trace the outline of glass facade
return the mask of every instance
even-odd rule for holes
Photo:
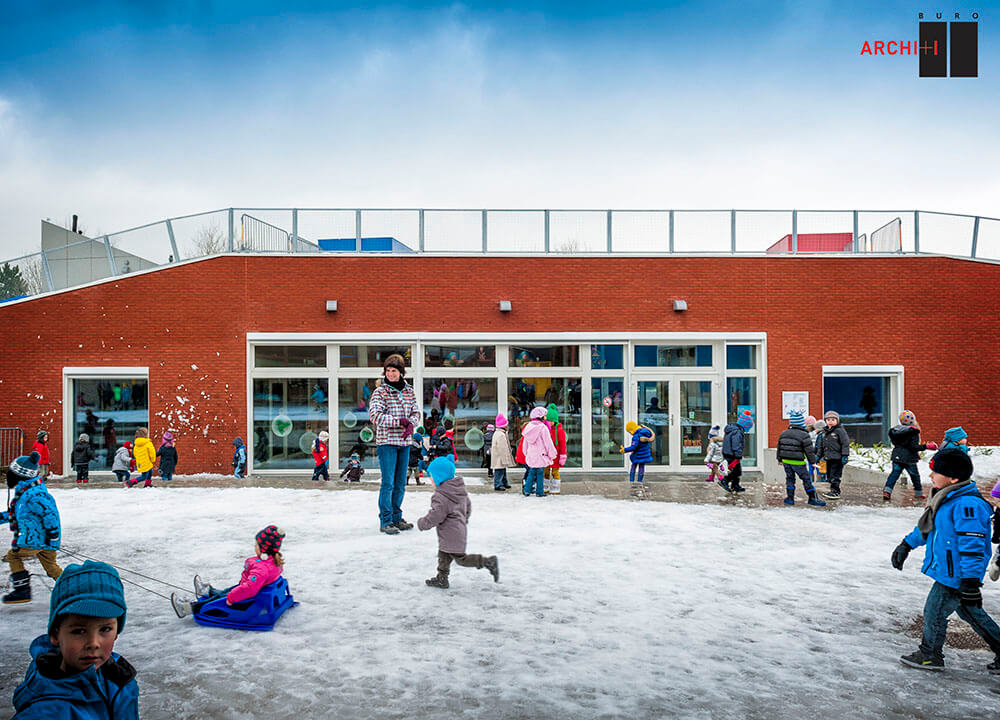
[[[735,423],[740,413],[744,410],[749,410],[754,420],[754,425],[745,438],[745,448],[743,462],[743,466],[752,466],[757,464],[756,446],[758,409],[757,404],[757,379],[753,377],[729,377],[727,381],[727,394],[726,423]]]
[[[559,421],[563,426],[567,444],[567,458],[566,467],[582,467],[582,431],[581,402],[582,378],[526,377],[511,377],[508,382],[509,400],[514,399],[509,408],[510,429],[509,434],[512,444],[515,448],[520,439],[520,430],[529,419],[531,408],[537,406],[546,406],[552,402],[556,405],[559,415]],[[534,398],[527,402],[525,398]]]
[[[496,363],[495,352],[495,346],[490,345],[480,346],[452,346],[424,345],[424,367],[495,367]]]
[[[511,367],[578,367],[580,363],[579,351],[580,345],[544,346],[518,346],[512,345],[509,349],[510,356],[509,361]]]
[[[624,377],[603,377],[591,379],[591,461],[594,468],[622,468],[624,461],[623,455],[619,451],[619,447],[624,441]]]
[[[255,380],[253,384],[253,436],[252,440],[253,466],[258,469],[311,469],[314,465],[312,454],[312,444],[319,432],[328,427],[328,381],[324,379],[296,378],[267,378]]]
[[[425,414],[424,427],[431,434],[442,422],[445,417],[453,417],[454,429],[454,441],[458,456],[456,466],[460,468],[484,468],[484,434],[489,424],[494,422],[498,411],[496,378],[465,378],[425,377],[423,384],[423,405]]]
[[[635,345],[634,350],[634,361],[636,367],[712,367],[712,345],[685,346],[675,345]]]
[[[340,366],[346,368],[363,368],[367,367],[382,368],[386,358],[393,354],[403,355],[407,367],[412,367],[412,347],[408,345],[340,345]]]
[[[621,345],[591,345],[591,369],[611,369],[620,370],[624,369],[624,347]]]
[[[633,345],[623,342],[555,345],[540,343],[498,344],[462,338],[462,342],[422,342],[367,344],[363,342],[295,345],[252,345],[252,429],[248,444],[255,470],[312,470],[311,443],[317,433],[328,426],[331,434],[331,473],[343,468],[352,453],[358,453],[367,469],[377,470],[375,431],[368,421],[368,401],[381,380],[384,358],[393,353],[404,355],[408,381],[414,385],[424,413],[424,425],[431,431],[449,416],[454,419],[459,468],[484,468],[483,435],[499,411],[508,415],[512,445],[520,439],[520,429],[533,407],[556,404],[567,439],[568,468],[622,468],[628,465],[617,446],[630,441],[623,428],[632,418],[654,431],[654,464],[676,469],[701,465],[706,450],[707,434],[713,423],[712,411],[724,408],[727,420],[734,421],[739,411],[748,408],[757,416],[759,344],[691,343]],[[873,421],[883,422],[880,406],[887,395],[878,385],[865,395],[874,396]],[[756,429],[747,437],[746,466],[756,465]],[[715,358],[725,362],[726,370],[712,364]],[[721,413],[714,422],[724,424]]]
[[[840,414],[842,424],[852,442],[856,442],[869,447],[879,443],[888,444],[888,431],[892,423],[891,413],[888,409],[890,398],[890,378],[886,376],[824,376],[823,412],[814,413],[819,417],[828,410],[834,410]]]
[[[137,428],[149,426],[148,395],[148,378],[88,378],[72,380],[71,392],[74,402],[72,436],[67,441],[70,450],[81,434],[87,434],[96,458],[89,463],[89,469],[110,471],[117,448],[125,441],[133,441]],[[150,436],[158,445],[158,435],[169,428],[151,429]]]
[[[756,347],[751,345],[728,345],[726,348],[726,367],[730,370],[757,369],[756,356]]]
[[[337,413],[339,471],[345,467],[352,453],[357,453],[366,469],[379,468],[376,455],[375,430],[369,421],[368,404],[372,393],[381,382],[381,378],[340,378],[338,382],[339,395]],[[331,471],[335,461],[331,457]]]
[[[260,345],[255,347],[254,360],[255,367],[261,368],[274,367],[326,367],[327,363],[326,346],[282,346]]]

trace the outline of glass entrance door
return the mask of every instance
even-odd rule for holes
[[[637,386],[637,417],[640,424],[650,428],[654,432],[653,455],[653,465],[670,465],[670,419],[671,380],[666,381],[638,381]],[[631,442],[631,438],[626,436],[626,442]]]
[[[654,380],[641,380],[636,382],[636,418],[640,424],[650,428],[654,433],[653,464],[676,469],[702,465],[707,451],[708,434],[713,424],[712,419],[713,394],[716,383],[709,378],[667,378]],[[626,441],[630,443],[630,437],[626,435]]]

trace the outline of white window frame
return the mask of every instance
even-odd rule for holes
[[[149,380],[149,366],[139,367],[113,366],[95,367],[62,367],[62,406],[63,410],[62,435],[63,439],[62,448],[63,474],[68,476],[72,469],[71,458],[72,449],[75,442],[73,438],[73,417],[75,413],[75,399],[72,393],[72,381],[79,379],[126,379],[145,378],[147,382],[147,414],[152,403],[152,390]]]
[[[854,377],[867,376],[890,377],[890,397],[886,409],[892,426],[892,419],[898,416],[905,406],[905,368],[901,365],[823,365],[822,370],[822,399],[823,403],[821,411],[825,413],[826,404],[825,395],[825,377]]]

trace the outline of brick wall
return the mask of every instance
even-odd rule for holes
[[[906,405],[919,416],[927,437],[938,439],[947,426],[964,424],[974,444],[1000,444],[1000,425],[995,419],[1000,322],[993,304],[1000,288],[1000,266],[948,258],[636,257],[291,257],[225,256],[173,266],[14,304],[0,305],[0,426],[22,426],[30,445],[38,428],[49,428],[54,471],[62,472],[62,367],[67,366],[149,366],[151,422],[155,436],[182,410],[191,428],[209,427],[207,433],[179,428],[185,471],[228,472],[232,437],[246,435],[246,332],[658,332],[767,332],[770,447],[781,430],[781,390],[808,390],[814,408],[822,396],[822,365],[905,365]],[[672,298],[685,298],[689,311],[675,314],[670,307]],[[514,311],[500,314],[497,301],[510,298]],[[326,313],[327,299],[338,299],[338,313]]]

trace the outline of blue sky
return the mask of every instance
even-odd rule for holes
[[[913,3],[630,3],[394,4],[368,8],[317,2],[0,2],[0,258],[37,249],[41,217],[61,223],[77,212],[88,232],[108,232],[170,216],[229,206],[309,207],[916,208],[1000,216],[1000,163],[997,7],[958,5],[923,9],[980,13],[979,79],[919,79],[916,57],[860,57],[863,40],[917,39],[917,10]]]

